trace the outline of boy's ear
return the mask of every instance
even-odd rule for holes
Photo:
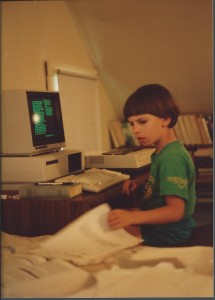
[[[169,125],[171,122],[171,118],[169,117],[165,118],[163,118],[162,127],[169,127]]]

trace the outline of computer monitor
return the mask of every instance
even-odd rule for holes
[[[2,155],[23,156],[34,155],[62,149],[66,145],[63,124],[61,109],[59,92],[47,91],[17,90],[6,90],[2,92],[2,138],[1,153]]]

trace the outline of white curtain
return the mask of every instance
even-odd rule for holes
[[[101,151],[101,129],[100,112],[98,94],[98,90],[97,79],[65,74],[58,74],[58,83],[61,100],[61,107],[62,111],[65,135],[67,149],[76,149],[80,150],[84,153],[91,151]]]

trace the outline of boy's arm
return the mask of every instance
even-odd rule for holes
[[[108,220],[110,227],[115,229],[120,228],[126,227],[130,225],[141,224],[165,224],[175,222],[181,220],[184,214],[185,208],[185,204],[184,200],[176,196],[166,196],[166,205],[162,207],[146,211],[129,211],[117,209],[110,212],[108,216]]]
[[[136,190],[137,190],[138,187],[145,185],[148,178],[148,174],[145,174],[141,175],[134,179],[126,180],[123,185],[123,193],[129,196],[130,194]]]

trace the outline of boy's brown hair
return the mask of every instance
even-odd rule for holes
[[[172,128],[176,124],[179,114],[180,114],[179,109],[174,101],[174,99],[170,92],[164,87],[158,84],[149,84],[143,86],[139,88],[133,93],[129,96],[124,106],[123,113],[126,120],[130,117],[136,115],[147,114],[151,114],[158,117],[163,118],[171,118],[171,121],[168,127]]]

